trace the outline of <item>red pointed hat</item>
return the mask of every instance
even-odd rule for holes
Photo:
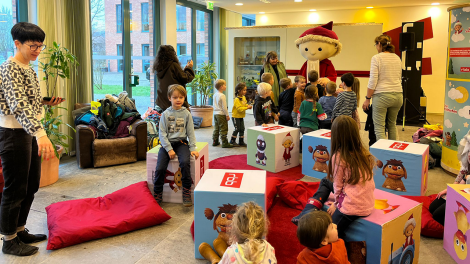
[[[312,41],[319,41],[334,44],[337,49],[335,54],[330,57],[333,57],[341,53],[342,45],[340,42],[336,33],[332,29],[333,25],[333,21],[330,21],[329,23],[313,28],[307,30],[299,36],[295,43],[298,49],[300,44]]]
[[[289,131],[288,134],[287,133],[283,141],[284,142],[287,140],[291,140],[289,141],[293,142],[293,138],[290,133]]]
[[[416,220],[414,218],[412,213],[409,218],[405,224],[404,229],[404,233],[406,229],[409,225],[414,225],[412,226],[416,227]]]

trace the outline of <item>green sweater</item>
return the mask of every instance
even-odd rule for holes
[[[318,130],[319,128],[319,120],[318,116],[320,116],[324,115],[324,112],[322,108],[320,103],[316,102],[316,108],[317,109],[313,110],[313,102],[305,100],[301,103],[299,110],[300,114],[300,120],[299,127],[308,127],[314,130]]]

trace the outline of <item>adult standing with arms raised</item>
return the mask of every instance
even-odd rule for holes
[[[44,31],[36,25],[24,22],[20,22],[13,26],[11,34],[17,50],[14,57],[11,57],[0,66],[0,155],[2,162],[5,185],[0,208],[0,233],[4,235],[3,240],[2,253],[20,256],[33,255],[38,251],[38,247],[26,245],[48,239],[45,234],[31,234],[25,227],[29,212],[34,199],[34,195],[39,189],[41,173],[41,158],[47,160],[54,157],[54,147],[48,137],[40,121],[43,104],[54,106],[64,101],[63,99],[54,97],[49,101],[44,101],[41,95],[38,78],[36,73],[29,63],[36,60],[39,55],[45,48],[43,44],[45,37]]]
[[[193,62],[192,60],[188,61],[184,69],[182,69],[174,48],[170,45],[161,45],[157,53],[153,66],[153,71],[157,73],[157,76],[159,85],[157,91],[157,96],[156,103],[164,112],[171,104],[167,95],[169,85],[178,84],[183,86],[183,87],[194,79]],[[189,110],[189,105],[186,96],[183,106]]]
[[[278,60],[278,55],[275,51],[271,51],[266,54],[266,58],[262,68],[260,72],[260,80],[262,82],[261,77],[265,72],[273,74],[274,80],[274,84],[272,85],[273,99],[276,106],[278,106],[278,101],[280,93],[284,90],[279,85],[281,78],[287,78],[287,75],[284,64]]]
[[[371,62],[370,76],[366,98],[363,104],[363,109],[368,110],[370,106],[370,100],[372,97],[373,105],[373,121],[377,140],[382,139],[386,139],[385,128],[388,128],[388,139],[396,140],[397,136],[396,123],[398,113],[403,103],[403,92],[401,80],[402,72],[400,58],[394,53],[395,47],[391,43],[391,38],[386,35],[382,35],[375,38],[375,44],[378,54],[373,56]]]

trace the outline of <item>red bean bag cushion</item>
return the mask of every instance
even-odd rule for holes
[[[96,239],[103,238],[163,223],[171,218],[158,204],[153,197],[149,189],[146,181],[142,181],[102,197],[73,200],[55,203],[46,207],[49,236],[47,248],[49,250],[57,249]]]
[[[277,185],[278,194],[283,201],[289,206],[296,209],[303,210],[307,202],[308,198],[312,197],[317,190],[319,186],[320,182],[313,182],[293,181],[289,181],[281,184]]]
[[[436,198],[437,194],[435,194],[428,196],[402,196],[407,198],[418,202],[423,203],[421,221],[421,235],[437,238],[443,238],[444,227],[439,223],[432,218],[432,214],[429,211],[429,207],[432,201]]]
[[[277,177],[267,177],[266,180],[266,212],[270,210],[273,204],[273,201],[274,199],[277,195],[277,185],[283,183],[285,180],[281,178]]]

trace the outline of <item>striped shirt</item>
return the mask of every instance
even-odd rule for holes
[[[394,53],[388,53],[382,52],[378,54],[373,56],[371,60],[370,77],[368,85],[368,89],[375,90],[374,94],[385,92],[402,92],[402,87],[401,80],[402,74],[401,61],[399,57]]]
[[[332,118],[333,119],[337,117],[342,115],[346,115],[352,117],[352,113],[356,110],[357,106],[357,97],[354,91],[344,91],[340,93],[339,94],[337,98],[333,109]]]

